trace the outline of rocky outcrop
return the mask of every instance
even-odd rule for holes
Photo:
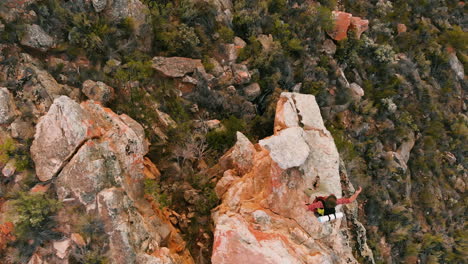
[[[20,42],[22,45],[37,49],[44,52],[53,47],[54,43],[54,38],[52,37],[43,30],[39,25],[34,24],[32,25],[26,25],[25,31],[23,36],[22,37]]]
[[[353,17],[352,14],[340,11],[333,11],[332,13],[334,21],[334,28],[331,32],[327,32],[330,37],[337,41],[342,40],[346,38],[349,30],[354,30],[358,39],[359,39],[362,33],[368,29],[369,20],[364,20],[358,17]]]
[[[212,263],[357,263],[347,242],[348,231],[341,220],[321,225],[312,212],[306,210],[305,202],[314,200],[314,196],[334,194],[341,198],[342,192],[339,171],[339,156],[330,132],[325,127],[314,96],[294,93],[282,93],[277,105],[274,129],[274,135],[265,139],[254,145],[244,136],[238,132],[236,145],[222,157],[219,164],[223,171],[222,176],[215,189],[223,202],[212,213],[215,227]]]
[[[190,255],[185,249],[182,239],[158,208],[143,198],[143,182],[145,175],[157,171],[144,156],[148,151],[148,146],[142,126],[126,115],[118,115],[94,101],[89,101],[79,104],[65,96],[56,99],[47,114],[40,119],[31,149],[31,154],[36,166],[37,177],[42,181],[53,181],[55,186],[58,198],[62,201],[75,203],[85,208],[86,212],[94,215],[104,223],[104,230],[108,237],[109,250],[107,254],[111,263],[192,263]],[[66,258],[68,250],[63,245],[68,238],[54,244],[59,258]],[[170,248],[172,244],[177,244],[177,249]]]

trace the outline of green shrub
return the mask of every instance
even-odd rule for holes
[[[246,127],[246,123],[242,120],[237,118],[234,116],[230,116],[229,118],[222,121],[223,127],[224,125],[224,130],[218,130],[210,131],[206,136],[209,147],[220,152],[221,152],[230,147],[233,146],[236,140],[236,131],[244,131]]]
[[[169,197],[161,191],[161,188],[157,181],[150,179],[145,179],[144,184],[144,188],[145,194],[146,194],[152,197],[159,205],[161,209],[165,207],[168,207],[171,203]]]
[[[13,202],[13,210],[8,213],[13,220],[15,227],[14,233],[17,238],[13,245],[13,246],[19,250],[18,262],[26,262],[34,252],[37,247],[41,245],[46,241],[59,238],[58,233],[53,230],[55,223],[53,216],[54,216],[61,206],[61,203],[55,199],[51,198],[45,193],[31,193],[19,192]]]
[[[220,26],[220,27],[217,32],[218,32],[219,35],[221,40],[225,43],[232,43],[234,39],[235,35],[234,31],[228,27],[224,26]]]

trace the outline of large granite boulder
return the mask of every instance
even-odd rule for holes
[[[342,220],[324,224],[319,223],[314,214],[306,209],[305,202],[314,200],[314,196],[334,194],[341,198],[342,192],[339,169],[339,155],[330,132],[325,127],[314,96],[294,93],[282,93],[277,105],[273,136],[260,140],[259,144],[254,145],[238,132],[236,145],[221,158],[219,164],[223,173],[215,189],[223,202],[212,213],[215,227],[212,263],[357,263],[348,244],[348,229],[341,224]]]
[[[158,207],[144,199],[143,184],[146,175],[155,171],[151,162],[145,156],[148,151],[148,144],[142,126],[126,115],[117,115],[111,110],[94,101],[87,101],[79,104],[64,95],[56,99],[46,115],[39,120],[34,140],[31,149],[31,154],[36,166],[36,174],[41,181],[53,181],[59,200],[74,203],[83,207],[88,214],[94,214],[104,223],[104,230],[108,238],[109,250],[107,254],[111,263],[194,263],[185,247],[183,240]],[[169,248],[176,244],[178,249]]]

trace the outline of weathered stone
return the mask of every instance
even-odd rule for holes
[[[154,57],[152,67],[157,71],[168,77],[176,78],[177,77],[183,77],[187,74],[192,73],[199,67],[204,68],[200,60],[181,57]]]
[[[328,32],[329,36],[333,38],[335,40],[339,41],[344,39],[347,38],[347,32],[351,22],[351,19],[352,15],[348,13],[339,11],[333,11],[332,14],[334,21],[335,26],[332,32]]]
[[[243,89],[244,95],[245,96],[247,100],[252,101],[256,99],[261,93],[261,89],[259,84],[257,83],[252,83]]]
[[[356,35],[357,39],[360,39],[361,34],[368,29],[369,21],[367,20],[362,19],[359,17],[352,17],[351,20],[350,26],[350,30],[354,30]]]
[[[33,254],[28,263],[29,264],[48,264],[44,262],[39,254],[35,253],[36,254]]]
[[[60,258],[60,259],[64,259],[67,256],[69,248],[70,248],[71,244],[71,240],[67,238],[68,239],[66,239],[59,241],[54,241],[53,244],[53,248],[54,248],[56,252],[56,256]]]
[[[260,43],[262,46],[263,50],[267,52],[272,50],[273,46],[274,48],[274,42],[273,37],[270,33],[269,35],[260,34],[257,38],[257,39]]]
[[[83,83],[82,91],[89,99],[100,102],[104,104],[105,104],[112,100],[114,96],[114,89],[111,87],[100,81],[96,82],[91,80],[88,80]]]
[[[287,128],[281,131],[276,135],[259,141],[260,145],[265,148],[269,151],[272,158],[282,169],[286,169],[299,166],[303,164],[309,155],[310,148],[305,141],[303,137],[304,132],[302,128],[298,127],[294,127],[290,128]]]
[[[34,136],[35,130],[33,124],[30,122],[24,121],[20,118],[17,118],[16,120],[12,122],[10,126],[11,128],[11,134],[13,138],[15,138],[25,140],[32,139]]]
[[[221,122],[219,120],[215,119],[213,120],[208,120],[203,123],[206,125],[209,130],[213,130],[221,127]]]
[[[397,30],[398,34],[405,33],[407,30],[407,28],[405,24],[397,24]]]
[[[222,47],[223,54],[225,58],[228,65],[233,63],[236,62],[237,59],[239,54],[240,48],[239,48],[234,44],[223,44]]]
[[[213,74],[215,77],[219,77],[220,76],[224,73],[224,70],[220,63],[215,59],[213,58],[211,58],[207,61],[212,65],[212,69],[209,72]]]
[[[410,153],[415,144],[416,139],[413,131],[411,131],[405,138],[400,146],[397,151],[400,155],[405,164],[409,161],[410,155]]]
[[[323,44],[322,47],[322,49],[326,54],[333,55],[335,54],[337,48],[333,41],[329,39],[326,39]]]
[[[241,49],[246,47],[246,45],[247,45],[245,41],[239,37],[235,36],[237,37],[234,37],[234,45],[235,45],[237,49]]]
[[[251,76],[246,65],[240,64],[234,64],[233,63],[232,68],[234,83],[238,85],[245,84],[249,82],[250,82]]]
[[[15,173],[16,169],[16,160],[14,159],[10,159],[7,163],[2,170],[2,173],[4,177],[10,177]]]
[[[95,11],[99,13],[100,12],[104,10],[107,4],[107,0],[92,0],[93,8],[94,6]]]
[[[463,64],[462,65],[458,58],[454,52],[451,52],[449,56],[449,62],[450,66],[454,72],[456,76],[459,80],[463,80],[465,76]]]
[[[12,121],[16,114],[16,108],[14,100],[12,95],[7,88],[0,88],[0,125],[3,124],[7,124]]]
[[[25,32],[20,41],[22,45],[37,49],[44,52],[48,50],[54,46],[54,42],[55,42],[54,38],[47,34],[39,25],[34,24],[32,25],[26,25]]]
[[[349,88],[351,93],[351,97],[356,100],[360,100],[363,95],[364,97],[364,91],[362,87],[357,84],[353,82],[353,83],[350,84]]]

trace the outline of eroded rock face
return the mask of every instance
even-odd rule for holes
[[[26,46],[40,50],[44,52],[53,47],[54,43],[54,39],[43,30],[39,25],[34,24],[32,25],[27,25],[23,36],[20,41],[22,45]]]
[[[32,157],[35,163],[38,177],[42,181],[53,180],[59,200],[73,201],[84,207],[88,213],[94,214],[104,223],[104,230],[108,236],[109,250],[108,255],[111,263],[179,263],[193,263],[179,235],[164,216],[143,198],[143,182],[145,175],[155,170],[144,166],[151,162],[143,157],[148,151],[148,146],[142,126],[126,115],[118,115],[94,101],[89,101],[79,104],[64,95],[55,100],[48,113],[39,121],[31,150]],[[179,251],[166,249],[172,240],[178,241]],[[60,254],[65,258],[65,250]]]
[[[324,125],[314,96],[294,93],[282,93],[277,105],[275,121],[274,135],[264,139],[254,146],[239,132],[237,144],[222,157],[219,164],[224,171],[223,175],[216,188],[217,193],[222,199],[222,204],[212,213],[215,227],[212,263],[357,263],[352,254],[351,249],[347,244],[347,228],[342,226],[342,219],[326,224],[320,224],[312,212],[306,210],[305,201],[312,201],[315,196],[334,194],[341,198],[342,193],[339,170],[339,156],[332,137]],[[241,157],[252,157],[248,162]],[[306,194],[309,187],[312,191]]]

